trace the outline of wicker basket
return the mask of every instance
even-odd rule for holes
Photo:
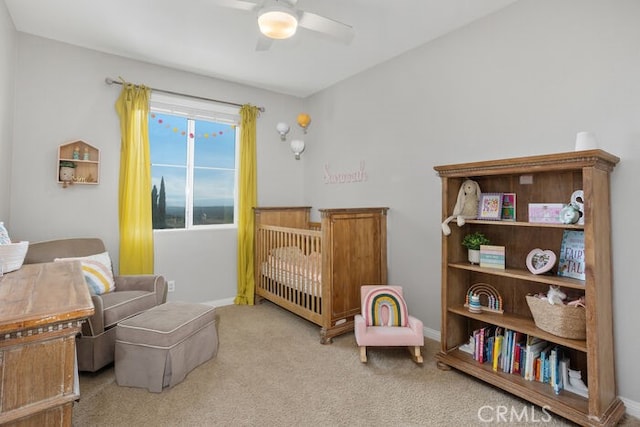
[[[27,241],[0,245],[0,272],[5,273],[11,272],[21,268],[27,252],[29,242]]]
[[[527,303],[532,313],[534,321],[537,327],[544,331],[560,337],[572,339],[586,339],[586,328],[585,311],[584,307],[569,306],[567,305],[550,304],[547,300],[532,296],[526,296]]]

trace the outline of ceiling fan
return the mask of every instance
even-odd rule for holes
[[[258,13],[257,20],[261,34],[255,50],[268,50],[274,40],[290,38],[295,34],[298,27],[320,33],[345,44],[350,43],[354,36],[354,31],[351,26],[323,16],[296,8],[297,0],[213,0],[214,3],[220,6]]]

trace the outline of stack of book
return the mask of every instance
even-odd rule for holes
[[[568,352],[563,347],[530,335],[492,325],[474,330],[468,343],[458,348],[468,353],[479,363],[488,363],[494,371],[520,375],[524,380],[546,383],[550,385],[557,394],[564,388],[576,393],[567,383],[567,375],[569,371],[569,363]]]

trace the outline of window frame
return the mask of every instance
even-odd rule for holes
[[[186,170],[185,189],[185,223],[183,228],[177,228],[153,229],[154,232],[165,232],[188,231],[224,229],[237,228],[239,195],[238,191],[240,142],[240,136],[241,132],[239,110],[235,107],[227,106],[208,101],[199,100],[183,96],[152,92],[149,104],[149,114],[156,113],[186,118],[188,127],[186,139],[187,143],[187,157],[185,165]],[[193,224],[194,202],[193,198],[194,192],[195,158],[195,133],[192,138],[188,135],[193,132],[197,120],[221,123],[235,126],[234,175],[233,202],[233,223],[197,225]],[[151,163],[151,167],[155,164]]]

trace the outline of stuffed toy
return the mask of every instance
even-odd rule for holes
[[[479,199],[481,191],[478,183],[472,180],[465,180],[460,187],[456,203],[454,207],[453,214],[447,218],[445,220],[442,224],[442,230],[445,236],[451,235],[451,230],[448,224],[455,219],[458,226],[460,227],[465,224],[465,219],[472,219],[477,218]]]
[[[550,285],[549,291],[547,293],[546,298],[550,304],[564,305],[564,301],[568,296],[561,290],[559,286]]]

